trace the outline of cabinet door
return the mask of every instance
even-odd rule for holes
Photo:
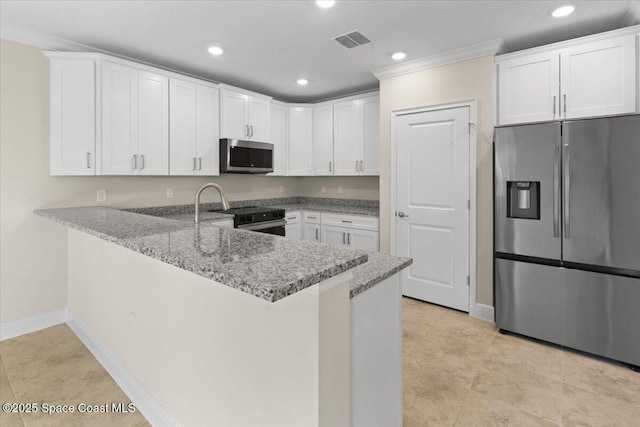
[[[361,99],[359,100],[334,104],[334,156],[335,166],[334,175],[358,175],[362,156],[362,149],[364,141],[364,111]]]
[[[634,35],[630,35],[585,44],[565,49],[561,53],[561,67],[562,109],[564,118],[569,119],[595,116],[612,115],[636,112],[636,84],[637,74],[635,60],[636,51]]]
[[[101,163],[101,175],[130,175],[138,171],[140,164],[138,157],[138,71],[133,68],[108,61],[103,61],[102,66],[102,131],[100,159]]]
[[[349,230],[347,228],[328,226],[322,226],[321,230],[322,238],[322,242],[338,246],[347,246],[347,235]]]
[[[500,61],[498,65],[498,116],[500,125],[529,122],[556,120],[560,118],[559,99],[559,55],[557,51],[553,51]]]
[[[307,176],[311,175],[312,124],[312,107],[289,107],[289,175],[294,176]]]
[[[287,143],[287,110],[285,106],[273,103],[271,103],[270,110],[270,135],[269,142],[274,145],[273,160],[274,172],[268,175],[275,176],[287,176],[287,154],[288,150]]]
[[[196,127],[196,89],[195,84],[177,79],[171,78],[170,84],[170,175],[194,175],[196,172],[196,135],[195,131]]]
[[[364,133],[363,160],[361,167],[361,172],[365,175],[371,175],[376,176],[380,174],[379,148],[380,120],[380,110],[379,97],[366,98],[363,103],[364,113]]]
[[[304,224],[303,236],[304,240],[320,242],[321,240],[320,226],[315,224]]]
[[[95,62],[91,60],[60,60],[56,59],[51,61],[51,87],[50,112],[51,116],[50,133],[50,175],[95,175],[95,143],[96,139],[95,106],[96,99],[95,82]]]
[[[302,237],[302,231],[300,222],[295,224],[289,224],[285,225],[285,237],[288,239],[296,240],[300,240]]]
[[[269,142],[270,106],[270,102],[268,99],[264,99],[253,97],[249,97],[249,116],[247,124],[250,126],[250,140],[265,142]]]
[[[240,139],[247,139],[249,134],[247,124],[248,126],[249,96],[247,95],[227,90],[222,90],[221,115],[221,138]]]
[[[314,175],[333,175],[333,104],[313,108],[313,116],[312,159],[312,169]]]
[[[215,176],[219,175],[219,137],[220,133],[219,124],[219,89],[201,85],[196,85],[196,143],[197,165],[197,175]]]
[[[354,249],[358,249],[373,252],[378,252],[379,248],[379,234],[378,232],[353,229],[349,229],[348,234],[347,241],[350,247]]]
[[[169,83],[168,78],[160,75],[139,71],[139,133],[138,144],[139,166],[138,170],[141,175],[169,175]]]

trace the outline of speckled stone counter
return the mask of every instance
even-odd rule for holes
[[[367,252],[368,256],[368,261],[358,266],[351,270],[353,277],[350,288],[350,298],[358,295],[409,266],[413,263],[412,258],[404,257],[399,257],[381,253],[373,252]]]
[[[45,217],[67,226],[99,237],[177,267],[269,301],[277,301],[287,296],[351,269],[367,261],[368,257],[365,252],[318,243],[288,239],[273,235],[220,227],[205,222],[198,226],[188,221],[180,221],[120,210],[98,207],[35,210],[35,214]]]
[[[271,205],[271,206],[284,209],[289,212],[294,211],[307,211],[328,212],[344,214],[379,217],[379,207],[357,206],[349,206],[318,203],[295,203],[293,204],[285,204]]]

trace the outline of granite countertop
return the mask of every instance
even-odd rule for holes
[[[328,212],[344,214],[379,217],[379,207],[357,206],[349,206],[318,203],[294,203],[292,204],[283,204],[269,205],[271,206],[284,209],[287,211],[309,211]]]
[[[368,258],[367,262],[358,266],[351,270],[354,277],[351,283],[350,294],[351,298],[365,291],[409,266],[413,263],[412,258],[404,257],[399,257],[381,253],[373,252],[367,252]]]
[[[78,208],[48,209],[38,210],[34,213],[75,229],[91,234],[151,257],[258,297],[273,302],[365,263],[368,257],[366,252],[300,240],[289,240],[285,237],[221,227],[205,222],[197,226],[193,222],[176,220],[102,207],[82,207]]]

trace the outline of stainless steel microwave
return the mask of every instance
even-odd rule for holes
[[[224,138],[226,139],[220,139],[220,171],[223,173],[252,173],[261,174],[273,172],[273,144],[267,143]]]

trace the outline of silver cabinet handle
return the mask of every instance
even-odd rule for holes
[[[556,98],[558,97],[554,96],[553,97],[553,116],[555,119],[556,111]]]
[[[245,136],[249,136],[249,125],[245,125]]]
[[[566,117],[566,113],[567,105],[566,94],[563,94],[563,111],[565,115],[565,119]]]
[[[398,212],[398,217],[403,218],[407,218],[410,216],[408,215],[403,212]]]
[[[347,244],[349,244],[350,246],[351,242],[351,236],[350,238],[351,234],[349,232],[347,235]]]
[[[309,219],[314,219],[315,221],[316,217],[314,215],[313,217],[311,216],[306,217]]]
[[[195,171],[197,169],[196,166],[196,157],[193,157],[193,170]]]
[[[91,153],[89,152],[86,153],[87,163],[87,168],[90,169],[91,167]]]
[[[254,135],[253,125],[251,125],[250,128],[250,136],[253,137]]]
[[[143,170],[145,167],[145,155],[140,155],[141,168],[139,169]]]
[[[296,219],[295,215],[294,217],[287,217],[287,219],[292,220]]]
[[[559,210],[560,212],[559,199],[560,188],[559,180],[561,163],[560,160],[560,146],[556,143],[555,152],[555,160],[553,178],[553,231],[554,237],[560,237],[559,224]]]
[[[341,222],[346,223],[352,223],[352,221],[350,220],[341,220]]]
[[[362,159],[360,162],[360,171],[363,172],[364,172],[364,162]]]
[[[137,155],[134,154],[132,160],[132,165],[134,170],[137,169]]]
[[[329,172],[332,172],[332,161],[329,161]]]
[[[563,222],[564,234],[565,238],[570,239],[570,165],[570,155],[569,144],[565,143],[563,151],[564,161],[563,181],[564,181],[563,197],[564,203],[564,215]]]
[[[343,244],[346,244],[346,233],[343,232],[342,235],[343,233]]]
[[[316,240],[319,240],[319,229],[317,228],[316,227],[315,232]]]
[[[356,172],[360,171],[359,170],[359,161],[356,160],[355,163]]]
[[[202,170],[202,159],[200,156],[198,159],[198,170]]]

